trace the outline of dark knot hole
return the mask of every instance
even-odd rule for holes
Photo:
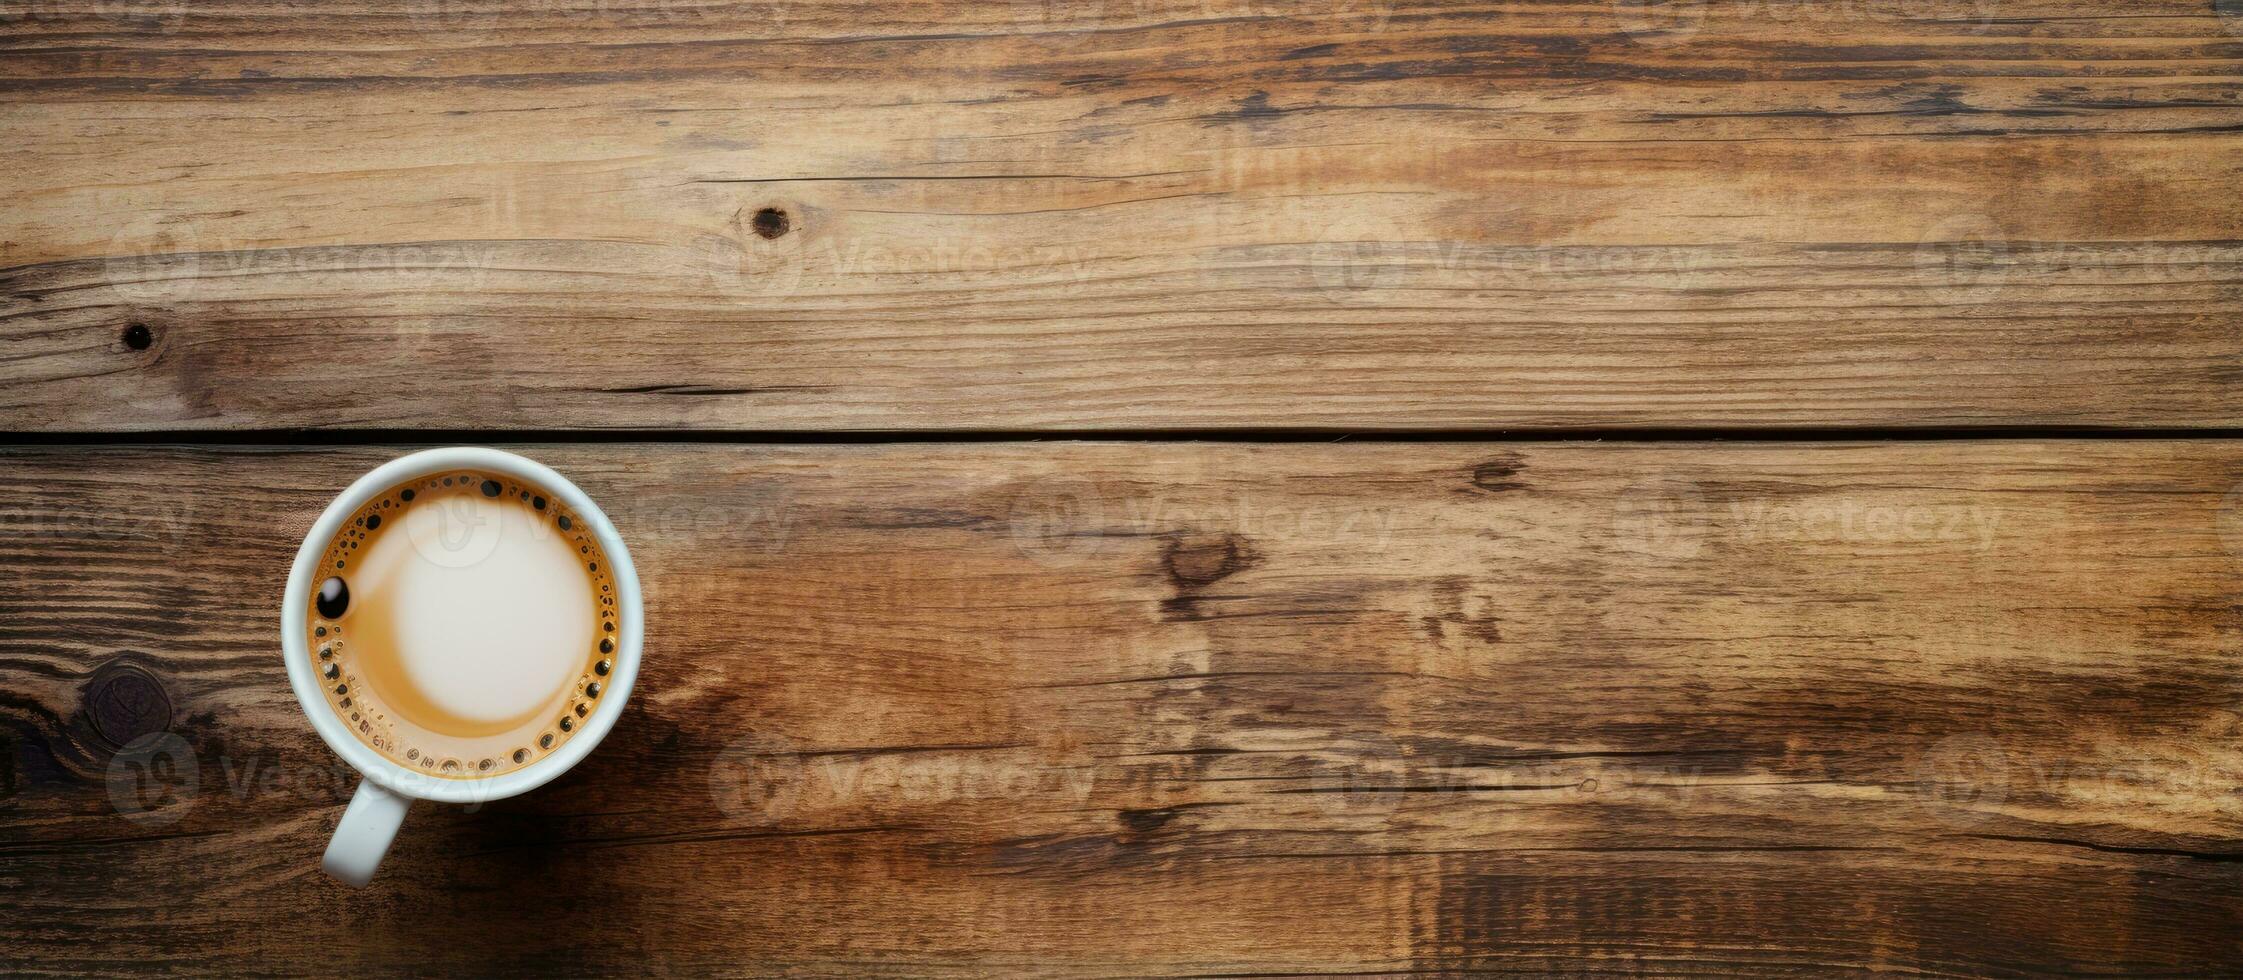
[[[136,351],[145,351],[152,346],[154,338],[153,330],[144,323],[135,322],[127,325],[122,334],[123,343],[130,349]]]
[[[758,210],[752,217],[751,225],[755,233],[766,240],[775,239],[787,233],[791,227],[790,218],[784,210],[769,207]]]

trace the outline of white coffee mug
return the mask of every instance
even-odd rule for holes
[[[353,887],[370,881],[415,799],[454,803],[478,803],[519,795],[556,778],[589,754],[613,726],[628,700],[639,667],[642,641],[642,602],[638,577],[625,545],[606,515],[574,484],[537,462],[498,450],[462,447],[421,451],[387,462],[359,478],[331,503],[306,536],[288,578],[282,613],[282,643],[291,686],[316,731],[328,746],[363,777],[326,850],[323,865],[328,873]],[[327,545],[359,508],[396,485],[424,476],[461,469],[511,476],[553,494],[589,528],[608,560],[620,612],[612,672],[603,680],[607,691],[573,737],[530,765],[486,778],[453,779],[415,771],[388,760],[354,736],[325,697],[304,637],[303,620],[322,571],[320,564]]]

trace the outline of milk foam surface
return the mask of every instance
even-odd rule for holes
[[[396,531],[376,537],[358,558],[353,600],[368,614],[386,617],[388,623],[360,622],[361,643],[384,632],[393,646],[398,676],[375,681],[405,719],[440,731],[466,721],[473,729],[513,727],[540,713],[575,679],[598,628],[591,588],[574,547],[519,503],[460,493],[407,511]],[[422,704],[437,710],[438,717],[416,717]],[[410,692],[386,689],[399,683],[411,686]]]

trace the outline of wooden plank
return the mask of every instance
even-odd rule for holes
[[[1590,0],[1500,5],[1339,0],[1283,10],[1226,0],[948,4],[602,2],[598,6],[320,2],[209,9],[122,0],[94,5],[34,4],[0,36],[0,198],[0,427],[23,430],[313,427],[824,429],[1090,429],[1953,425],[2243,425],[2237,287],[2243,254],[2243,21],[2206,0],[1709,4]]]
[[[299,973],[309,955],[337,971],[598,974],[680,970],[920,975],[1006,971],[1089,974],[1598,969],[1727,975],[1871,968],[1938,974],[2229,973],[2243,966],[2243,709],[2237,693],[2241,451],[2227,442],[2006,442],[1881,445],[1192,445],[531,446],[610,510],[645,574],[650,653],[629,713],[588,764],[542,791],[478,810],[420,806],[376,885],[354,893],[321,878],[315,861],[349,786],[291,701],[274,638],[283,573],[299,537],[328,496],[389,449],[22,448],[0,460],[0,968],[78,973],[161,962],[180,969]]]

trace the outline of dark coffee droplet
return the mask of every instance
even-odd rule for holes
[[[526,762],[530,755],[528,749],[518,749],[513,752],[512,757],[513,761],[518,764]]]
[[[333,654],[331,647],[322,647],[319,652],[320,658],[324,660],[332,658]]]
[[[419,753],[417,748],[407,750],[407,757],[408,761],[416,761],[419,757]]]
[[[347,684],[337,684],[333,691],[338,695],[346,695],[348,692]]]
[[[381,518],[379,515],[369,515],[366,519],[366,528],[371,531],[376,529],[380,526]]]
[[[543,748],[550,749],[555,741],[553,734],[547,733],[541,736],[539,745]]]
[[[584,717],[589,714],[589,705],[580,702],[574,708],[575,712],[578,717]]]
[[[612,639],[603,637],[600,644],[600,650],[603,654],[612,653],[614,648],[614,643]]]
[[[479,771],[488,771],[494,767],[495,763],[493,759],[483,759],[478,764]]]
[[[594,668],[595,672],[601,676],[606,676],[610,674],[612,667],[610,661],[603,660],[597,663]]]
[[[497,481],[485,479],[481,485],[481,490],[484,496],[494,498],[498,496],[502,491],[502,487]]]
[[[564,531],[571,530],[573,525],[571,520],[568,516],[564,515],[559,517],[557,523],[559,528]]]
[[[573,731],[574,725],[573,720],[565,717],[559,721],[559,728],[564,732],[568,732]]]
[[[592,562],[588,564],[588,571],[594,572],[598,571],[598,562]]]
[[[339,665],[331,662],[324,665],[322,673],[324,677],[330,680],[334,680],[338,678],[340,674]]]
[[[615,628],[613,622],[607,622],[602,624],[606,632],[613,632]]]
[[[323,637],[327,635],[327,630],[325,626],[315,627],[315,637]]]
[[[597,698],[601,692],[601,686],[599,682],[595,681],[587,684],[585,691],[587,697]]]
[[[530,499],[534,509],[542,511],[546,508],[547,502],[545,498],[541,496],[535,496]]]
[[[400,499],[405,502],[411,502],[415,497],[415,491],[410,488],[400,491]]]
[[[323,617],[329,619],[339,619],[343,617],[348,608],[349,596],[347,585],[341,577],[330,577],[322,583],[315,604],[318,613]]]

